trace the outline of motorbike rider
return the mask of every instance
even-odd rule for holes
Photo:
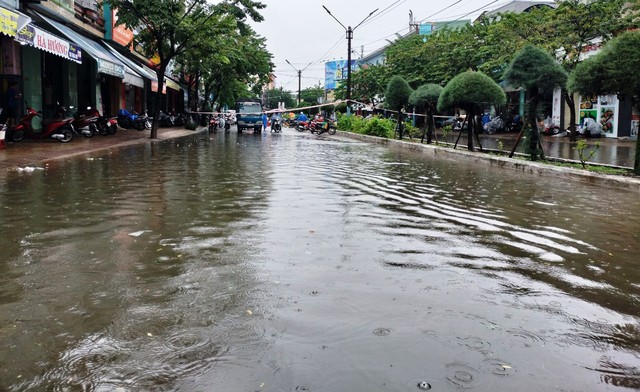
[[[225,117],[223,113],[219,113],[218,118],[218,125],[221,129],[225,129],[226,131],[225,124],[226,126],[226,121]]]
[[[331,125],[332,118],[329,116],[327,112],[323,111],[318,117],[319,121],[322,121],[322,125],[320,131],[318,132],[318,136],[328,131]]]
[[[308,122],[309,119],[308,118],[304,113],[305,112],[301,112],[298,117],[297,119],[298,123],[303,122]]]
[[[279,124],[282,124],[282,115],[280,112],[276,112],[271,114],[271,125],[272,131],[274,126],[274,121],[278,121]]]

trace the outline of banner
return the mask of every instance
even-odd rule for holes
[[[1,7],[0,8],[0,32],[9,36],[15,37],[17,33],[19,15],[14,12]]]
[[[325,89],[331,90],[336,89],[341,81],[347,79],[348,70],[347,65],[347,60],[339,60],[335,61],[325,62]],[[351,68],[352,72],[356,70],[356,61],[351,59]]]
[[[118,20],[117,11],[113,10],[112,13],[112,40],[120,44],[125,47],[129,47],[129,50],[133,50],[133,46],[132,44],[134,36],[134,33],[123,25],[116,25]]]
[[[34,25],[28,25],[16,34],[16,41],[26,44],[75,62],[78,63],[82,63],[82,51],[79,46],[53,35],[46,31],[41,29]]]

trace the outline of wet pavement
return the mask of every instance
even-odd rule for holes
[[[285,129],[279,134],[218,133],[150,144],[145,136],[112,154],[108,151],[51,162],[32,171],[10,171],[0,182],[0,239],[0,391],[22,391],[274,391],[624,391],[640,389],[638,362],[640,355],[640,270],[637,262],[640,248],[640,202],[636,193],[568,178],[535,175],[477,163],[475,159],[429,154],[425,150],[451,151],[444,148],[417,148],[411,143],[365,143],[339,135],[327,137]],[[75,140],[79,147],[97,140]]]
[[[32,140],[26,139],[17,143],[5,141],[6,149],[0,149],[0,177],[16,167],[25,167],[42,163],[51,160],[61,159],[82,154],[89,154],[108,149],[117,148],[137,144],[178,138],[191,135],[204,129],[200,128],[196,131],[189,130],[182,127],[174,127],[172,128],[158,128],[158,139],[150,139],[150,130],[139,131],[132,129],[119,128],[115,135],[102,136],[98,135],[88,138],[76,135],[69,143],[62,143],[54,139],[38,140]]]
[[[117,134],[106,136],[99,135],[89,138],[76,135],[70,143],[61,143],[55,140],[25,140],[18,143],[6,143],[6,149],[0,149],[0,177],[9,169],[26,166],[46,161],[56,159],[139,143],[152,142],[149,138],[150,131],[146,130],[141,132],[131,129],[125,129],[119,128]],[[598,150],[588,162],[620,167],[633,168],[636,141],[627,139],[601,138],[603,139],[586,139],[590,146],[594,146],[597,141],[600,145]],[[568,137],[557,137],[543,136],[543,146],[545,154],[548,158],[557,158],[578,161],[579,159],[575,144],[570,142]],[[485,149],[511,151],[518,135],[514,133],[502,133],[489,135],[480,135],[481,144]],[[159,128],[157,141],[177,138],[194,134],[194,131],[181,128]],[[448,134],[446,141],[450,143],[455,143],[458,133]],[[460,149],[466,149],[466,138],[464,133],[458,143]],[[524,139],[519,144],[517,152],[524,153]],[[443,137],[439,133],[438,140],[443,141]],[[199,128],[198,132],[204,129]]]

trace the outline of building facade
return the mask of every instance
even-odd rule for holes
[[[56,116],[58,103],[74,108],[95,107],[103,114],[115,116],[120,108],[138,112],[151,109],[157,89],[157,78],[151,62],[135,50],[135,34],[123,26],[117,26],[117,13],[106,4],[102,6],[96,0],[0,1],[0,10],[4,23],[0,42],[2,53],[0,88],[2,92],[1,105],[5,106],[5,95],[10,83],[15,82],[24,99],[17,111],[23,114],[26,105],[42,111],[44,118]],[[162,110],[182,111],[184,107],[184,91],[179,84],[169,76],[165,80],[162,96]]]

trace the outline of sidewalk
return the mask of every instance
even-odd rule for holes
[[[599,149],[588,162],[620,167],[633,168],[635,156],[635,149],[636,141],[631,139],[601,138],[590,138],[586,139],[582,138],[591,146],[595,146],[596,142],[600,144]],[[550,157],[579,161],[579,156],[578,152],[575,148],[575,143],[571,143],[568,137],[562,137],[542,136],[542,145],[544,149],[545,156]],[[517,138],[517,133],[498,133],[490,135],[481,134],[480,138],[483,148],[495,150],[500,150],[499,140],[502,145],[502,151],[510,151],[515,143]],[[467,145],[466,136],[466,132],[463,133],[458,144],[458,148],[465,149]],[[453,132],[447,136],[447,141],[454,144],[458,136],[458,132]],[[525,140],[523,137],[518,147],[517,152],[524,152],[525,146]],[[438,140],[442,141],[442,135],[438,132]],[[474,140],[475,147],[478,148],[476,140]]]
[[[138,131],[134,129],[125,129],[119,128],[116,134],[106,136],[96,135],[90,138],[75,134],[73,140],[67,143],[62,143],[54,139],[34,140],[24,140],[16,143],[6,142],[6,148],[0,150],[0,176],[5,175],[10,170],[21,167],[40,165],[46,161],[59,159],[132,145],[148,143],[194,135],[200,133],[203,129],[189,130],[182,128],[158,128],[158,139],[150,139],[150,130]]]

